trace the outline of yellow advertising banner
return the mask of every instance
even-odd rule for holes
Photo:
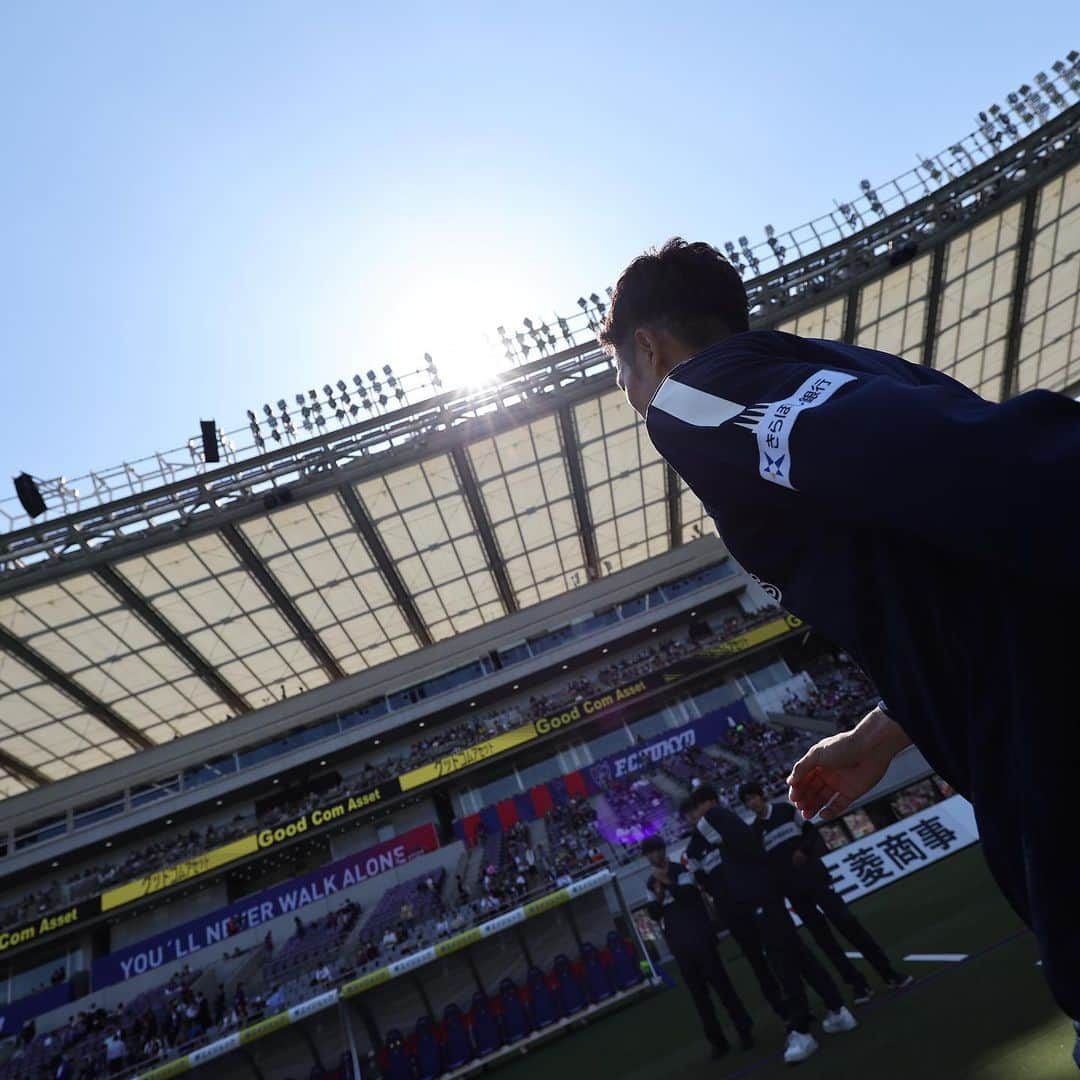
[[[476,943],[482,940],[483,936],[479,928],[475,928],[438,943],[434,946],[435,956],[442,957],[451,954]]]
[[[407,791],[435,781],[453,773],[503,753],[535,738],[536,734],[532,725],[524,725],[519,728],[497,735],[490,739],[404,773],[398,778],[402,791]]]
[[[802,620],[792,615],[786,615],[769,621],[746,632],[722,641],[705,649],[700,655],[716,657],[727,656],[743,652],[775,639],[803,626]]]
[[[111,889],[101,895],[101,911],[108,911],[125,904],[168,888],[221,867],[257,851],[259,846],[256,835],[252,834],[210,850],[201,855],[172,866],[162,868],[150,874]]]
[[[652,688],[648,680],[643,678],[635,682],[621,686],[611,691],[600,694],[576,703],[561,713],[539,718],[532,723],[537,736],[545,735],[562,729],[584,718],[589,718],[604,712],[616,705],[640,696]]]
[[[189,1056],[185,1055],[165,1064],[153,1068],[147,1072],[141,1074],[138,1080],[170,1080],[191,1070],[193,1066]]]
[[[392,976],[388,967],[383,967],[362,976],[343,985],[340,990],[340,997],[345,998],[352,997],[371,989],[390,980]]]
[[[243,1030],[239,1034],[239,1043],[243,1045],[257,1040],[275,1031],[288,1027],[291,1022],[288,1011],[284,1011],[266,1018]]]

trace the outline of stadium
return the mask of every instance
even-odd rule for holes
[[[715,1063],[648,904],[642,840],[659,835],[676,852],[688,833],[677,808],[702,783],[745,818],[739,787],[752,779],[780,800],[791,764],[822,736],[852,728],[880,697],[858,667],[735,562],[687,484],[662,460],[615,382],[614,361],[596,342],[611,296],[600,288],[565,313],[498,330],[506,364],[495,380],[469,391],[443,387],[435,362],[401,373],[385,364],[256,408],[237,432],[209,425],[187,446],[70,482],[20,481],[0,508],[0,1080],[55,1076],[335,1078],[470,1076],[771,1077],[782,1073],[783,1024],[763,1012],[752,1049]],[[978,128],[917,168],[796,230],[721,245],[746,282],[753,326],[865,345],[951,375],[993,402],[1040,388],[1080,397],[1080,58],[1075,51],[980,115]],[[839,819],[819,827],[832,884],[914,980],[859,1007],[860,1028],[800,1068],[805,1076],[1068,1077],[1073,1033],[1040,978],[1034,941],[989,881],[971,808],[913,749]],[[725,932],[718,946],[736,985],[757,1015],[761,999],[739,945]]]

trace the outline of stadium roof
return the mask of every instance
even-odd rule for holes
[[[441,393],[331,430],[290,430],[276,445],[231,446],[222,466],[170,454],[91,477],[86,497],[60,482],[45,490],[51,509],[31,524],[6,503],[7,531],[0,534],[0,797],[58,779],[261,707],[278,697],[342,678],[609,574],[702,534],[702,507],[658,456],[614,383],[612,366],[592,337],[603,302],[595,293],[576,322],[561,320],[562,350],[546,325],[503,338],[510,351],[536,350],[481,391]],[[1037,386],[1068,391],[1080,381],[1080,105],[1073,104],[1080,77],[1074,56],[1055,76],[1055,108],[1037,109],[1030,88],[1011,118],[993,112],[978,133],[894,184],[887,195],[869,188],[827,226],[811,223],[817,246],[797,230],[754,250],[741,243],[756,325],[858,342],[943,369],[994,400]]]

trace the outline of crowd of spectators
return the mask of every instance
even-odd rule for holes
[[[192,986],[201,974],[186,967],[163,984],[140,994],[129,1003],[110,1009],[91,1007],[72,1016],[63,1026],[38,1035],[34,1021],[28,1022],[19,1034],[12,1054],[0,1068],[0,1080],[36,1080],[43,1076],[59,1076],[79,1080],[122,1074],[130,1069],[149,1065],[207,1033],[226,1030],[227,1024],[239,1024],[250,1019],[242,987],[231,1005],[225,1001],[222,987],[214,1004]]]
[[[700,638],[680,637],[660,642],[608,664],[593,677],[577,676],[550,694],[535,694],[525,703],[515,703],[431,732],[376,762],[367,761],[353,776],[343,778],[337,786],[270,809],[259,815],[236,815],[227,823],[189,829],[167,839],[156,840],[113,860],[87,867],[67,879],[55,881],[0,907],[0,928],[16,925],[119,884],[190,859],[259,828],[272,827],[307,812],[363,792],[392,777],[562,709],[602,691],[658,670],[717,641],[773,616],[772,608],[750,615],[730,615],[715,634]]]
[[[840,728],[851,728],[872,708],[879,696],[872,682],[847,656],[843,656],[815,675],[813,690],[801,696],[792,692],[784,700],[783,707],[786,714],[833,722]]]

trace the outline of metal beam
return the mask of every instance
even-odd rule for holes
[[[89,693],[67,675],[12,634],[6,628],[0,627],[0,646],[67,696],[77,702],[83,709],[101,722],[135,749],[149,749],[156,744],[137,728],[117,714],[104,703]]]
[[[674,548],[682,544],[681,500],[678,473],[669,465],[665,465],[665,484],[670,546]]]
[[[157,611],[146,598],[137,592],[111,565],[105,564],[95,570],[96,576],[121,599],[123,603],[167,643],[238,716],[251,711],[251,707],[245,700],[198,651],[193,648]]]
[[[1002,401],[1013,396],[1017,389],[1018,363],[1023,325],[1023,311],[1033,244],[1034,229],[1039,196],[1039,190],[1032,190],[1026,196],[1024,201],[1011,298],[1002,381]]]
[[[452,449],[451,455],[481,540],[499,595],[508,614],[518,611],[519,607],[507,573],[504,560],[500,551],[465,447],[459,444]]]
[[[37,769],[21,761],[6,751],[0,749],[0,767],[14,777],[34,786],[43,786],[51,782],[49,778]]]
[[[222,527],[221,533],[238,558],[258,581],[279,613],[283,615],[314,658],[332,679],[342,679],[345,674],[318,636],[243,536],[235,524],[231,523]]]
[[[845,300],[845,314],[842,340],[848,344],[854,344],[857,331],[857,323],[859,299],[859,286],[855,286],[846,293]]]
[[[346,484],[338,490],[358,530],[365,542],[412,631],[422,645],[427,646],[434,642],[410,592],[406,587],[365,509],[351,484]]]
[[[596,580],[600,577],[598,555],[581,460],[580,449],[577,439],[571,408],[565,405],[557,411],[558,422],[566,457],[578,526],[589,580]]]
[[[936,345],[945,259],[946,243],[942,242],[935,247],[932,254],[924,338],[921,359],[922,366],[933,367]]]

